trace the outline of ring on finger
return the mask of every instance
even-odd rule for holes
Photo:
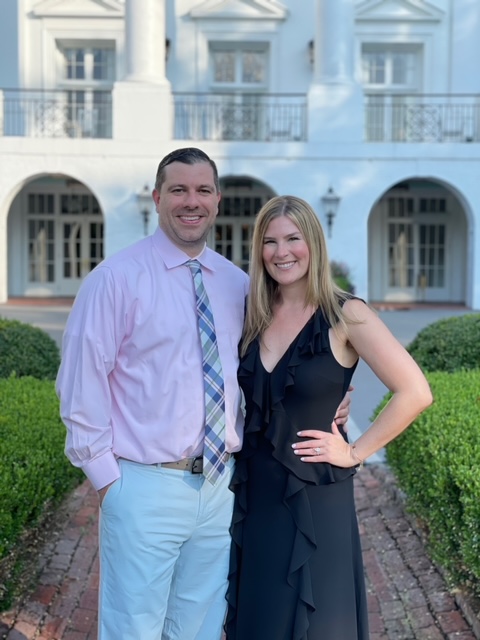
[[[315,449],[314,447],[314,451],[318,456],[321,452],[321,451],[320,447],[316,447]]]

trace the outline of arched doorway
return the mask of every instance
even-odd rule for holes
[[[463,207],[453,193],[444,186],[432,180],[412,179],[397,184],[384,194],[372,211],[369,221],[369,297],[371,301],[466,303],[466,289],[467,221]]]
[[[8,221],[8,288],[10,296],[35,296],[39,297],[62,296],[75,296],[83,278],[103,259],[104,251],[103,245],[104,229],[103,218],[98,201],[85,185],[72,178],[61,176],[47,176],[30,181],[15,198],[10,211]]]
[[[255,216],[266,201],[276,194],[266,185],[250,177],[227,177],[220,180],[220,186],[222,197],[220,202],[219,213],[209,239],[209,245],[222,255],[229,259],[242,269],[248,271],[250,247]]]

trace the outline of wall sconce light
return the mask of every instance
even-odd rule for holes
[[[137,193],[137,201],[140,213],[143,219],[144,231],[144,235],[147,236],[148,232],[149,222],[152,205],[152,198],[151,191],[147,184],[145,184],[142,190]]]
[[[327,223],[328,235],[329,239],[331,237],[332,229],[334,220],[338,210],[339,205],[341,198],[335,192],[331,186],[330,186],[325,194],[321,199],[323,208]]]
[[[314,65],[315,55],[315,44],[313,39],[311,39],[308,43],[308,52],[310,64]]]

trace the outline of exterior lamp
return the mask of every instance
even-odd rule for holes
[[[142,190],[137,193],[137,201],[140,213],[143,219],[144,231],[144,235],[147,236],[152,205],[152,197],[150,189],[146,183]]]
[[[327,223],[328,235],[329,239],[331,237],[333,224],[335,217],[336,216],[341,198],[337,195],[331,186],[330,186],[325,194],[321,199],[323,208]]]
[[[312,65],[314,64],[315,56],[315,44],[313,39],[308,42],[308,52],[310,64]]]

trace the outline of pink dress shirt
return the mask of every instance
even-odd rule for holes
[[[204,397],[201,344],[198,337],[194,287],[189,268],[184,263],[190,258],[172,243],[159,227],[154,234],[121,251],[103,262],[89,274],[82,284],[66,325],[62,349],[62,360],[57,379],[61,416],[67,428],[66,454],[73,464],[82,468],[97,490],[121,476],[116,459],[120,457],[146,464],[173,461],[202,454],[204,434]],[[214,314],[218,344],[225,382],[226,428],[226,449],[230,452],[238,451],[242,445],[243,417],[241,409],[241,392],[237,383],[238,345],[241,336],[248,285],[247,275],[219,254],[207,248],[197,257],[202,266],[203,280]]]

